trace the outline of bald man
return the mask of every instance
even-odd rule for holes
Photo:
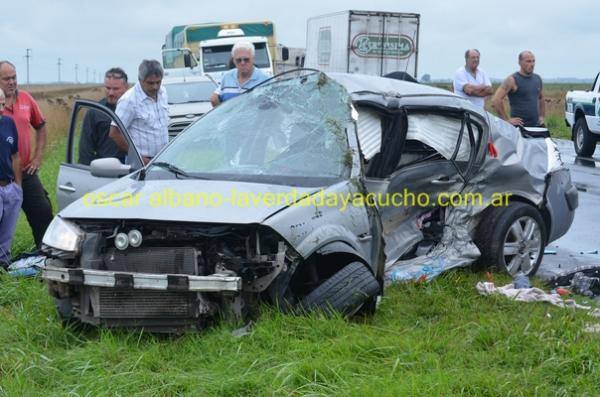
[[[530,51],[524,51],[519,54],[518,61],[520,70],[507,77],[500,87],[497,90],[492,100],[492,105],[500,117],[516,126],[533,127],[537,127],[544,126],[545,110],[545,104],[543,94],[543,86],[541,77],[533,72],[535,65],[535,55]],[[510,108],[510,118],[506,113],[504,99],[508,96]]]

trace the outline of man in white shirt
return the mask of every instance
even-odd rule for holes
[[[167,96],[165,88],[161,86],[163,75],[163,68],[157,60],[143,60],[138,69],[138,82],[119,98],[115,112],[127,130],[136,148],[146,163],[156,155],[168,142],[168,125],[169,121]],[[125,153],[128,149],[128,144],[116,125],[112,123],[109,135],[116,143],[118,148]]]
[[[465,66],[461,67],[456,71],[453,84],[455,94],[465,98],[472,102],[474,105],[483,109],[485,105],[485,97],[492,95],[493,91],[490,79],[487,76],[484,71],[478,68],[480,60],[480,52],[476,49],[470,49],[465,52]]]

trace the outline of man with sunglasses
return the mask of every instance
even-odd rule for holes
[[[245,41],[240,41],[235,44],[232,49],[232,57],[236,68],[230,70],[224,74],[219,88],[215,91],[211,97],[211,104],[216,107],[222,102],[226,101],[243,93],[269,78],[259,69],[254,66],[254,59],[255,49],[252,43]]]
[[[18,132],[18,150],[22,167],[22,182],[23,198],[22,207],[32,231],[36,246],[40,247],[45,232],[53,217],[51,204],[47,193],[38,176],[38,172],[42,164],[44,150],[46,145],[47,129],[45,119],[37,103],[30,94],[18,88],[16,68],[11,62],[4,60],[0,62],[0,87],[6,95],[5,104],[2,114],[13,119]],[[31,129],[35,130],[35,141],[34,150],[32,150]]]

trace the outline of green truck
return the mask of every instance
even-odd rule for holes
[[[237,42],[242,40],[252,42],[255,47],[255,65],[267,74],[273,76],[273,64],[280,58],[276,40],[274,24],[270,21],[259,21],[257,22],[216,23],[205,23],[175,26],[166,35],[163,47],[163,67],[167,69],[190,68],[201,74],[206,74],[220,82],[222,74],[228,70],[232,47]]]

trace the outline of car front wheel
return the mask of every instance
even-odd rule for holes
[[[376,279],[364,264],[357,262],[352,262],[344,267],[325,281],[306,296],[300,302],[300,307],[305,310],[311,311],[315,310],[330,313],[334,311],[342,314],[351,316],[360,310],[363,306],[372,304],[380,292],[380,286]]]
[[[483,265],[489,265],[505,271],[511,275],[522,273],[528,276],[534,275],[537,271],[541,262],[545,245],[546,227],[539,211],[534,207],[528,204],[519,202],[512,202],[508,206],[492,208],[485,213],[481,220],[475,240],[482,254],[480,261]]]
[[[588,157],[594,154],[596,143],[596,139],[594,135],[588,129],[586,121],[584,117],[577,118],[574,128],[574,147],[575,151],[578,156]]]

